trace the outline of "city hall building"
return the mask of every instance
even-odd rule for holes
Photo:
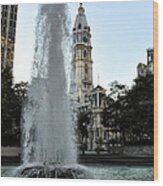
[[[101,146],[104,150],[108,150],[107,149],[105,144],[108,139],[108,129],[103,126],[102,121],[102,114],[103,110],[106,106],[106,90],[102,86],[98,85],[95,88],[93,85],[93,67],[92,50],[93,48],[91,42],[91,29],[87,21],[84,8],[81,2],[80,4],[74,25],[73,30],[73,54],[71,68],[72,66],[72,78],[73,82],[71,86],[73,88],[74,98],[75,96],[78,103],[78,112],[87,112],[90,118],[89,123],[87,123],[87,128],[88,134],[83,140],[82,138],[82,143],[86,143],[86,148],[88,151],[92,151],[96,150],[99,143],[102,142]],[[83,125],[86,125],[84,122]]]

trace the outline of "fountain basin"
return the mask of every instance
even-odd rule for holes
[[[72,165],[62,165],[58,164],[52,165],[43,165],[39,164],[37,165],[31,165],[23,166],[23,165],[17,169],[16,174],[15,176],[18,177],[35,178],[52,178],[69,179],[93,179],[93,176],[89,170],[85,167],[78,164]]]

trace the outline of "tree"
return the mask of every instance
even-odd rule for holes
[[[6,68],[2,70],[1,77],[2,77],[1,82],[1,88],[2,92],[1,97],[1,108],[2,106],[1,112],[2,116],[1,123],[2,128],[1,132],[2,136],[2,145],[6,146],[7,145],[13,146],[14,145],[20,145],[20,124],[22,105],[26,95],[27,87],[27,83],[22,82],[15,85],[13,85],[13,80],[12,71],[11,67],[7,66],[6,67]]]
[[[120,97],[125,96],[129,89],[126,85],[120,84],[118,81],[114,81],[109,84],[110,90],[109,97],[115,100],[116,100]]]
[[[17,140],[17,144],[21,145],[20,144],[21,134],[21,117],[23,105],[25,100],[27,96],[28,84],[27,82],[22,82],[15,84],[13,87],[15,99],[14,106],[15,106],[14,113],[15,123],[13,132],[13,136],[14,134]]]
[[[78,115],[77,119],[78,117],[78,130],[79,142],[81,146],[80,148],[83,154],[84,154],[86,149],[87,149],[87,145],[88,131],[87,127],[90,123],[90,115],[89,111],[79,111]]]
[[[126,115],[126,111],[125,109],[127,104],[126,101],[126,96],[128,93],[129,89],[126,85],[118,83],[119,82],[115,81],[111,83],[110,84],[110,92],[107,98],[107,104],[108,106],[105,111],[104,110],[105,115],[107,114],[107,117],[105,116],[106,120],[105,118],[105,126],[107,126],[113,128],[120,128],[123,135],[123,141],[125,141],[125,133],[127,132],[128,128],[129,122],[125,122],[123,116]]]
[[[103,114],[103,125],[106,127],[119,126],[123,137],[123,142],[126,144],[130,143],[139,144],[145,144],[143,143],[153,144],[154,132],[154,79],[153,75],[148,75],[145,77],[139,77],[134,80],[135,83],[131,89],[124,85],[120,84],[116,81],[110,84],[111,89],[110,93],[107,98],[107,104],[108,106],[104,109]]]
[[[154,86],[153,79],[153,75],[148,75],[145,77],[139,77],[134,80],[135,81],[135,85],[130,89],[124,97],[120,97],[118,101],[121,103],[121,117],[119,118],[119,122],[121,125],[122,130],[124,134],[124,136],[126,136],[125,131],[130,134],[130,137],[131,143],[136,143],[140,144],[149,143],[153,143],[154,120],[154,105],[153,101],[154,97],[153,91],[154,93],[153,84]],[[144,136],[149,136],[147,137],[151,139],[144,139]]]
[[[130,96],[131,102],[132,106],[133,104],[134,110],[133,115],[135,115],[135,121],[137,125],[137,127],[134,127],[134,131],[136,130],[137,134],[139,131],[140,137],[143,141],[143,135],[146,134],[151,138],[151,142],[153,143],[154,127],[154,76],[151,74],[149,74],[149,75],[135,79],[135,85],[133,86],[129,96]]]
[[[87,127],[88,123],[89,125],[90,119],[87,112],[79,112],[78,117],[78,131],[80,134],[82,138],[82,141],[85,136],[87,139],[88,135]]]
[[[4,136],[5,135],[11,132],[13,120],[13,108],[14,96],[14,92],[12,86],[13,77],[12,74],[12,70],[8,65],[6,68],[2,70],[1,77],[2,78],[1,81],[1,110],[2,120],[1,118],[2,126],[2,130],[1,128],[2,136],[2,140]],[[3,139],[2,142],[3,144]]]

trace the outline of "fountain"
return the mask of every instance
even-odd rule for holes
[[[33,64],[31,85],[28,92],[28,98],[25,104],[22,122],[23,124],[23,147],[22,166],[19,167],[16,172],[16,176],[22,177],[61,178],[91,178],[91,175],[85,167],[77,164],[77,152],[75,142],[74,143],[75,137],[70,109],[70,105],[67,93],[65,69],[65,63],[68,58],[69,39],[70,39],[67,7],[66,4],[58,4],[52,5],[41,5],[39,9],[36,31],[36,38],[34,62]]]

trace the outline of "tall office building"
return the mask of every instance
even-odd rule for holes
[[[15,45],[16,27],[17,17],[18,5],[1,5],[1,66],[2,70],[7,66],[11,66],[9,67],[13,68],[14,52]]]

